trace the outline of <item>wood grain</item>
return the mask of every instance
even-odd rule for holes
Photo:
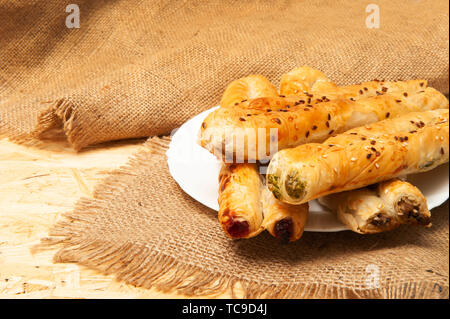
[[[60,218],[61,214],[72,209],[75,202],[82,196],[90,197],[96,184],[107,176],[108,172],[126,163],[130,156],[141,149],[144,140],[134,140],[103,144],[77,153],[64,141],[52,142],[42,149],[15,144],[5,139],[0,139],[0,298],[184,298],[182,295],[138,288],[116,281],[113,276],[104,276],[93,270],[74,264],[53,264],[52,259],[55,250],[32,253],[30,248],[39,242],[41,238],[47,236],[49,228]],[[228,297],[224,295],[210,297]]]

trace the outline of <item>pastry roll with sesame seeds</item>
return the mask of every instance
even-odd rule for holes
[[[320,97],[324,97],[328,99],[345,98],[357,100],[357,99],[380,95],[387,93],[400,93],[413,94],[423,90],[427,87],[427,80],[393,81],[383,81],[375,80],[354,85],[344,86],[339,86],[331,81],[320,71],[307,66],[303,66],[296,68],[282,76],[280,86],[280,94],[285,95],[298,95],[306,92]]]
[[[394,229],[403,224],[419,225],[427,227],[431,227],[431,214],[428,208],[426,198],[416,187],[409,183],[398,179],[387,181],[361,189],[333,194],[319,198],[319,202],[333,211],[337,213],[338,219],[353,231],[362,234],[370,234],[382,232]]]
[[[448,108],[448,100],[439,92],[432,88],[426,88],[421,92],[413,94],[393,93],[363,98],[353,101],[346,99],[340,99],[323,101],[312,104],[315,97],[309,93],[307,98],[295,96],[258,98],[242,102],[232,108],[221,107],[209,114],[202,123],[199,134],[199,144],[218,157],[231,159],[240,158],[245,161],[266,160],[272,156],[274,151],[296,146],[304,143],[322,142],[329,137],[353,128],[379,121],[389,117],[396,117],[406,113],[444,108]]]
[[[312,68],[308,66],[301,66],[303,67],[298,67],[285,74],[282,75],[280,83],[280,94],[287,96],[288,95],[297,95],[302,94],[306,92],[312,93],[314,86],[323,83],[331,83],[327,77],[324,73],[316,69]]]
[[[262,193],[262,203],[264,215],[263,226],[271,235],[285,243],[289,242],[293,242],[301,238],[307,220],[309,209],[308,203],[300,205],[291,205],[277,200],[269,190],[264,186]]]
[[[281,150],[273,157],[268,168],[267,177],[267,185],[276,198],[291,204],[301,204],[316,198],[330,194],[360,188],[365,186],[408,174],[428,171],[448,161],[449,157],[449,113],[448,108],[430,111],[409,113],[394,119],[388,119],[375,123],[356,128],[328,139],[322,143],[312,143],[299,146],[295,148]]]
[[[272,83],[265,77],[261,75],[251,75],[246,77],[238,79],[230,83],[225,90],[222,97],[220,104],[221,107],[233,107],[238,104],[244,101],[260,97],[278,97],[278,91]]]
[[[257,165],[245,163],[243,164],[237,164],[223,165],[219,175],[219,195],[218,199],[219,207],[218,219],[227,236],[231,238],[249,238],[255,236],[265,229],[262,227],[263,217],[263,213],[261,201],[262,182]]]

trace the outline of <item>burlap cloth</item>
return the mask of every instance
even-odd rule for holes
[[[109,140],[166,134],[192,116],[216,104],[226,84],[232,80],[253,73],[264,74],[276,84],[282,74],[297,66],[308,65],[320,69],[340,85],[375,79],[425,78],[436,88],[448,94],[448,3],[444,1],[375,1],[380,9],[380,29],[368,29],[365,24],[367,3],[355,1],[136,1],[75,1],[81,11],[81,29],[68,29],[65,25],[67,1],[19,1],[7,0],[0,3],[0,133],[22,143],[38,144],[47,131],[61,127],[75,149]],[[448,214],[434,214],[432,229],[407,228],[372,236],[362,236],[350,232],[332,233],[306,233],[301,240],[291,245],[281,246],[266,234],[250,240],[233,241],[226,239],[217,222],[216,214],[184,194],[169,174],[164,154],[168,140],[153,139],[147,142],[148,149],[131,160],[130,165],[112,174],[97,190],[94,199],[81,199],[74,210],[53,229],[44,243],[64,245],[54,258],[61,262],[77,262],[117,276],[121,280],[140,286],[179,291],[189,295],[205,295],[239,287],[249,297],[403,297],[448,298]]]

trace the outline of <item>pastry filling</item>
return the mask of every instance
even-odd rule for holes
[[[296,172],[292,172],[287,175],[285,182],[285,188],[287,193],[291,198],[300,199],[304,197],[305,189],[305,182],[301,181],[301,180]]]
[[[276,222],[274,229],[274,233],[276,238],[280,239],[283,243],[288,243],[290,239],[293,232],[293,222],[291,218],[284,218]]]
[[[267,182],[268,188],[273,194],[275,198],[280,199],[281,197],[281,193],[279,184],[280,180],[280,177],[276,175],[272,174],[268,174],[267,177]]]
[[[371,224],[374,226],[381,227],[385,226],[391,222],[392,218],[382,213],[378,213],[378,214],[374,216],[370,223]]]
[[[397,212],[401,215],[405,216],[408,218],[412,218],[416,220],[420,225],[427,225],[431,222],[430,217],[420,213],[420,206],[412,200],[407,197],[402,197],[397,203],[396,208],[397,206]]]

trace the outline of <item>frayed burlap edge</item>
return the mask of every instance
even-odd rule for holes
[[[77,120],[74,111],[74,106],[72,102],[66,98],[62,98],[51,102],[50,106],[41,112],[37,118],[37,122],[29,132],[19,132],[16,128],[7,126],[5,123],[0,123],[0,137],[4,136],[13,142],[27,146],[38,147],[44,147],[48,144],[45,140],[45,134],[53,129],[62,129],[67,140],[74,149],[74,150],[78,151],[86,146],[85,137],[87,137],[86,130],[83,130],[80,124]]]
[[[234,298],[371,298],[416,298],[420,299],[431,298],[449,298],[449,289],[426,280],[396,284],[388,284],[384,287],[369,289],[360,289],[317,283],[266,284],[219,273],[214,273],[191,264],[184,264],[170,256],[159,253],[152,252],[151,248],[131,242],[120,244],[90,239],[83,236],[85,226],[95,219],[94,208],[98,208],[95,201],[83,197],[76,205],[73,212],[64,214],[64,219],[58,222],[50,231],[48,237],[41,239],[41,243],[33,248],[34,253],[40,250],[47,249],[60,248],[54,256],[54,263],[68,263],[73,262],[96,270],[106,275],[114,274],[117,280],[123,281],[136,287],[155,288],[165,292],[176,292],[191,297],[213,296],[228,293]],[[165,137],[161,138],[155,137],[150,139],[144,144],[148,149],[133,156],[126,165],[113,172],[95,189],[94,198],[101,198],[115,190],[129,186],[121,183],[121,176],[135,174],[135,168],[144,165],[149,161],[144,156],[149,152],[154,155],[164,156],[171,138]]]

